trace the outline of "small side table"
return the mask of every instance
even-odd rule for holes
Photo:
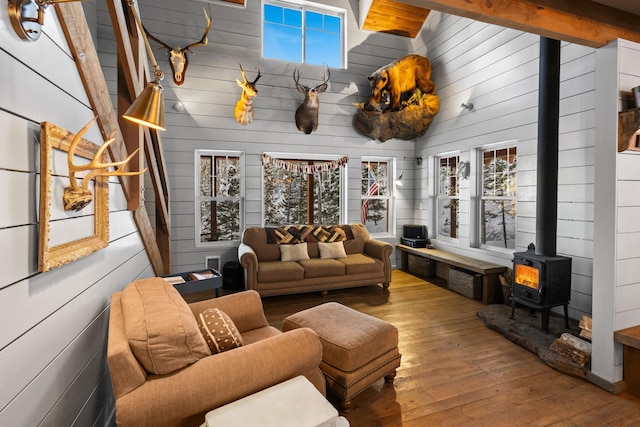
[[[349,422],[343,417],[339,416],[338,412],[304,376],[299,376],[213,410],[206,414],[205,423],[200,427],[215,427],[219,426],[232,427],[341,427],[349,427]]]
[[[162,276],[161,277],[168,279],[175,277],[180,277],[185,281],[182,283],[174,283],[173,286],[181,295],[185,295],[200,292],[211,290],[215,290],[215,296],[219,297],[223,282],[221,273],[214,269],[205,269],[207,270],[202,270],[187,272],[173,274]],[[204,272],[209,272],[214,276],[203,280],[191,280],[190,275],[193,273],[201,273]]]

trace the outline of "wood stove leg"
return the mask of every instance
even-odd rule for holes
[[[516,298],[512,297],[511,306],[511,314],[510,319],[515,319],[515,308],[516,304],[515,299]]]
[[[549,326],[549,322],[550,308],[545,306],[542,310],[542,328],[546,335],[546,333],[548,333]]]
[[[568,304],[563,304],[564,312],[565,328],[568,329],[569,329],[569,325],[568,308]]]

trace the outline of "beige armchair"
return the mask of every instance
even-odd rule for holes
[[[201,426],[208,411],[300,375],[307,377],[321,393],[325,395],[325,380],[319,368],[323,350],[318,337],[310,328],[283,333],[267,324],[258,292],[247,291],[187,305],[182,299],[176,299],[172,287],[166,287],[162,279],[155,278],[134,282],[127,287],[142,283],[149,289],[160,289],[162,293],[159,298],[153,295],[143,310],[129,303],[132,294],[139,298],[140,292],[129,292],[126,296],[128,289],[114,294],[111,301],[108,344],[108,361],[116,402],[116,423],[120,426]],[[174,311],[173,304],[180,309],[182,304],[190,309],[195,321],[199,313],[209,308],[219,308],[232,319],[244,342],[243,346],[213,355],[206,354],[193,363],[169,373],[154,374],[145,369],[146,363],[135,357],[133,348],[142,341],[132,337],[131,325],[145,317],[142,324],[153,326],[148,317],[157,301],[164,298],[169,293],[170,303],[165,310],[170,318]],[[157,342],[158,336],[151,334],[145,338],[148,342]],[[168,320],[176,331],[183,327],[174,320]]]

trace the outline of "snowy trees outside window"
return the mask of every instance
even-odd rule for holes
[[[491,149],[482,151],[481,188],[480,225],[480,243],[487,246],[511,249],[515,249],[516,217],[516,158],[516,148],[512,146],[503,148]]]
[[[332,225],[341,224],[342,176],[343,167],[328,167],[324,170],[309,170],[330,162],[329,160],[288,159],[284,161],[277,159],[272,163],[263,163],[263,197],[264,226],[300,225],[310,224],[325,225]],[[287,168],[280,167],[282,162],[286,162]]]
[[[196,150],[196,235],[196,243],[201,244],[224,241],[238,241],[243,227],[242,214],[243,192],[242,178],[243,158],[243,152],[228,152],[213,150]]]
[[[361,165],[361,222],[371,234],[384,233],[389,233],[392,219],[391,210],[391,184],[392,163],[389,159],[381,160],[371,160],[363,159]]]
[[[438,237],[458,238],[458,230],[459,224],[458,217],[459,195],[460,185],[456,173],[460,160],[458,155],[442,157],[436,159],[438,171],[437,184],[437,227]]]

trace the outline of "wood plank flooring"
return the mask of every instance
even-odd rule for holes
[[[469,299],[396,269],[388,294],[377,285],[330,292],[325,299],[316,293],[262,298],[268,321],[279,329],[284,318],[292,313],[329,301],[336,301],[394,324],[399,329],[399,345],[402,361],[393,385],[385,384],[382,378],[354,399],[355,408],[345,415],[352,426],[622,426],[640,426],[640,399],[626,393],[613,395],[586,381],[560,373],[547,366],[536,356],[486,327],[476,314],[483,303]]]

